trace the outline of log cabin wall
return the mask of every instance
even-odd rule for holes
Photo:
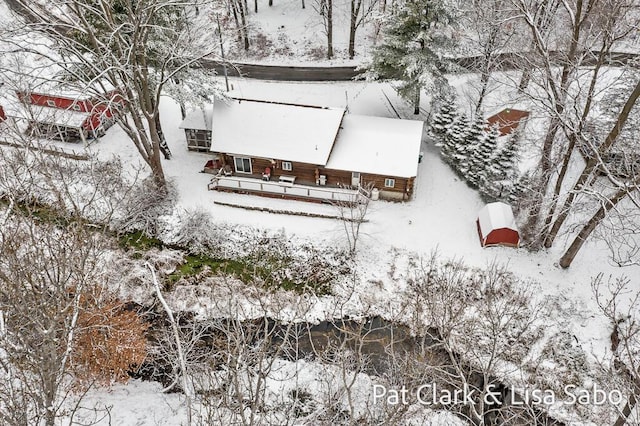
[[[391,194],[387,197],[381,192],[383,198],[406,200],[410,199],[412,195],[414,178],[403,178],[391,176],[378,175],[374,174],[360,173],[360,182],[363,187],[373,183],[373,187]],[[352,172],[348,171],[325,169],[320,169],[320,174],[327,175],[327,185],[343,185],[350,186],[351,182]],[[385,179],[395,179],[395,184],[393,188],[385,187]]]
[[[224,163],[229,165],[235,173],[234,157],[250,158],[252,174],[261,176],[267,167],[271,169],[271,180],[277,180],[280,175],[296,176],[296,183],[300,183],[316,185],[316,170],[318,166],[306,163],[296,162],[291,162],[291,170],[283,170],[282,166],[283,160],[252,157],[239,155],[235,156],[230,154],[222,154]]]
[[[291,162],[292,170],[283,170],[282,162],[287,160],[258,158],[239,155],[236,157],[251,158],[252,175],[261,175],[267,167],[271,169],[271,180],[277,180],[280,175],[296,176],[296,183],[311,185],[316,185],[320,175],[326,176],[326,186],[351,186],[352,171],[329,169],[311,164],[298,162]],[[415,177],[407,178],[361,173],[360,184],[364,186],[373,182],[373,187],[380,190],[381,198],[392,200],[409,200],[412,196]],[[235,173],[234,155],[226,154],[221,154],[224,163],[229,165]],[[396,180],[393,188],[385,187],[385,182],[387,178]],[[238,173],[240,177],[244,173]]]

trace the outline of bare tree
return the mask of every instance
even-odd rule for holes
[[[54,81],[75,84],[78,88],[100,100],[102,104],[120,111],[117,120],[150,168],[158,187],[164,187],[165,179],[160,155],[170,156],[159,121],[159,105],[164,86],[186,70],[197,65],[201,58],[212,55],[215,49],[202,33],[194,33],[206,27],[203,17],[197,13],[198,0],[187,3],[171,0],[152,0],[134,5],[121,3],[117,0],[100,3],[82,0],[51,2],[26,2],[19,0],[20,7],[32,20],[17,26],[7,37],[16,49],[31,52],[49,61],[47,65],[59,70],[58,75],[49,76]],[[21,42],[24,35],[32,41],[27,45]]]
[[[337,201],[333,201],[333,205],[337,208],[347,240],[349,253],[355,255],[360,234],[361,226],[367,221],[366,217],[368,213],[371,193],[373,189],[373,184],[369,183],[362,188],[357,188],[358,192],[354,199]]]
[[[487,1],[471,1],[462,4],[466,10],[461,17],[469,33],[467,42],[460,42],[467,47],[472,54],[477,55],[477,64],[480,74],[480,85],[477,100],[475,104],[475,112],[480,111],[489,88],[491,74],[500,68],[502,54],[509,46],[514,44],[518,24],[515,11],[509,1],[499,0]]]
[[[333,42],[333,0],[315,0],[312,7],[319,14],[326,37],[327,43],[327,59],[331,59],[334,55]]]
[[[633,26],[625,18],[632,2],[611,2],[607,0],[587,2],[577,0],[573,2],[561,2],[555,6],[546,2],[540,8],[536,8],[537,3],[515,1],[514,4],[518,9],[523,20],[530,29],[535,51],[534,60],[540,70],[541,81],[537,84],[543,89],[546,97],[545,103],[550,115],[549,122],[542,145],[537,177],[539,189],[535,194],[524,229],[527,239],[535,246],[542,245],[556,209],[557,195],[552,195],[548,212],[544,213],[548,189],[555,175],[555,164],[562,164],[553,193],[559,193],[575,143],[581,132],[586,118],[592,113],[593,97],[597,95],[596,84],[601,78],[600,70],[605,59],[617,40],[625,37]],[[580,81],[580,68],[595,63],[591,81],[584,92]],[[541,18],[540,13],[550,8],[559,8],[552,22]],[[540,219],[544,219],[544,226],[540,234]],[[558,31],[562,27],[569,27],[570,31]],[[567,145],[563,135],[570,141]],[[560,153],[565,154],[559,158]]]
[[[64,226],[47,222],[36,223],[33,216],[16,211],[10,217],[10,222],[4,224],[0,230],[0,310],[3,316],[3,328],[0,338],[1,365],[3,378],[0,390],[0,417],[3,423],[11,425],[42,424],[52,426],[63,413],[64,405],[74,397],[69,393],[75,382],[68,376],[72,370],[72,358],[83,296],[92,286],[108,280],[101,258],[105,247],[101,239],[87,232],[84,224],[77,222]]]
[[[622,134],[627,123],[632,116],[632,112],[640,95],[640,81],[638,81],[619,112],[611,129],[602,142],[595,144],[591,143],[585,144],[589,157],[579,176],[576,180],[571,190],[567,195],[557,217],[550,228],[545,241],[546,247],[551,245],[570,213],[576,196],[594,184],[598,174],[603,170],[607,170],[607,165],[603,162]],[[637,179],[633,179],[629,182],[621,182],[613,176],[612,182],[617,183],[618,190],[604,202],[601,209],[597,212],[579,234],[580,240],[576,239],[561,261],[562,267],[568,267],[584,242],[584,238],[588,237],[609,210],[613,208],[631,192],[636,189]]]
[[[614,407],[618,414],[614,426],[620,426],[637,423],[640,415],[636,407],[640,394],[640,325],[638,315],[638,308],[640,304],[640,292],[633,290],[629,278],[621,277],[605,281],[602,273],[592,280],[591,287],[599,307],[612,326],[611,341],[611,352],[613,356],[613,372],[622,378],[622,383],[626,385],[625,393],[626,403],[622,408]]]
[[[238,40],[242,43],[245,50],[249,50],[250,44],[248,34],[247,9],[246,5],[245,0],[229,0],[230,8],[231,8],[236,26],[237,36]]]
[[[350,16],[349,39],[349,45],[348,50],[349,58],[353,59],[355,55],[355,46],[356,32],[368,18],[375,9],[377,2],[376,0],[350,0]]]
[[[458,262],[439,263],[435,255],[424,263],[416,265],[406,297],[412,308],[414,328],[422,338],[418,345],[421,355],[417,358],[425,360],[405,370],[410,374],[417,374],[411,383],[434,383],[442,389],[466,389],[472,391],[472,397],[451,401],[450,409],[477,425],[494,424],[497,418],[506,421],[519,416],[522,421],[534,422],[539,415],[526,404],[521,407],[511,407],[506,403],[506,395],[509,391],[504,385],[510,372],[509,363],[524,359],[537,332],[537,319],[541,309],[532,302],[532,290],[517,283],[515,277],[500,267],[492,265],[485,270],[471,272],[463,265]]]

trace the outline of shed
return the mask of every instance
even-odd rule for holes
[[[521,124],[521,122],[525,121],[529,115],[528,111],[507,108],[487,118],[488,126],[497,126],[500,136],[504,136],[515,132]]]
[[[189,112],[178,128],[184,129],[188,150],[193,151],[209,151],[211,147],[212,135],[212,122],[213,106],[210,105],[204,108]]]
[[[504,203],[498,202],[488,204],[480,210],[476,223],[481,244],[483,247],[492,246],[500,246],[518,247],[520,239],[519,234],[511,207]]]

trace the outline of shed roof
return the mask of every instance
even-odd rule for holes
[[[497,126],[501,136],[507,135],[515,131],[519,126],[521,121],[525,119],[529,116],[529,112],[521,110],[507,108],[488,118],[487,121],[490,126]]]
[[[187,114],[185,118],[180,125],[179,128],[183,129],[206,130],[212,130],[212,126],[213,106],[209,105],[204,108],[191,111]]]
[[[80,128],[91,113],[89,112],[82,112],[66,109],[60,109],[52,107],[48,107],[32,105],[28,105],[26,109],[13,110],[14,117],[32,120],[42,123],[56,125],[63,127],[76,128]]]
[[[493,202],[495,203],[490,203],[483,207],[478,214],[478,220],[482,236],[485,237],[494,230],[505,228],[511,229],[517,231],[517,228],[514,216],[510,206],[501,202]]]
[[[97,96],[103,95],[111,92],[116,89],[111,83],[105,80],[95,81],[87,84],[80,82],[76,82],[62,83],[53,81],[41,80],[36,80],[34,86],[23,92],[35,95],[39,95],[63,98],[76,101],[81,101],[90,100]]]
[[[240,99],[214,101],[213,132],[211,151],[265,158],[274,158],[325,166],[331,152],[345,109],[338,109]]]
[[[419,155],[424,123],[421,121],[396,119],[348,114],[343,117],[341,129],[326,167],[332,169],[374,174],[393,177],[413,177],[417,175]]]

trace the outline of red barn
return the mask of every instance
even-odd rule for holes
[[[484,208],[480,210],[476,224],[482,247],[493,246],[503,246],[518,247],[520,239],[511,207],[505,203],[499,202],[487,204]]]
[[[515,109],[505,109],[488,118],[487,121],[490,127],[497,126],[501,137],[515,132],[522,122],[529,116],[529,112]]]
[[[0,107],[0,122],[2,122],[6,120],[6,115],[2,106],[1,104]]]
[[[31,125],[31,129],[39,134],[64,140],[75,140],[79,139],[85,142],[87,138],[101,136],[110,126],[114,124],[116,115],[125,102],[118,89],[106,90],[101,94],[94,96],[75,90],[57,87],[49,90],[33,91],[17,91],[16,94],[19,100],[26,108],[25,114]]]

